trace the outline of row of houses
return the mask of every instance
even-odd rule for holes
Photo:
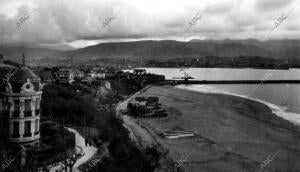
[[[61,68],[55,73],[55,77],[58,82],[65,83],[72,83],[76,80],[79,80],[83,82],[90,82],[96,79],[105,79],[113,77],[115,74],[116,73],[105,71],[107,70],[90,70],[89,72],[85,72],[77,69],[65,68]]]
[[[109,71],[105,69],[97,69],[99,70],[93,69],[84,71],[84,70],[69,68],[59,68],[55,70],[51,69],[40,69],[35,71],[41,78],[44,82],[52,82],[65,83],[70,84],[76,81],[87,82],[91,82],[96,79],[106,79],[115,76],[115,72]]]

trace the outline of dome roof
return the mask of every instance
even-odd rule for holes
[[[25,65],[25,57],[23,54],[23,65],[21,66],[12,62],[4,64],[3,61],[3,57],[4,56],[0,55],[0,76],[2,81],[0,84],[0,92],[13,93],[25,93],[23,92],[29,93],[41,91],[42,86],[41,88],[40,78]]]
[[[0,62],[0,77],[2,80],[8,77],[9,74],[13,72],[13,71],[17,69],[17,67],[11,65],[1,64]]]
[[[30,80],[31,81],[40,81],[40,78],[33,72],[28,68],[28,67],[24,66],[20,68],[17,68],[12,72],[13,74],[11,78],[10,79],[11,82],[26,82],[29,78]]]
[[[0,77],[3,79],[7,79],[11,82],[27,82],[28,80],[28,79],[32,82],[40,81],[40,78],[29,69],[25,64],[25,56],[23,53],[22,66],[18,65],[20,64],[14,65],[13,64],[15,63],[11,62],[9,63],[11,64],[4,64],[3,57],[4,56],[0,54]]]
[[[29,92],[35,92],[40,91],[41,87],[40,86],[40,78],[35,74],[27,67],[25,66],[21,67],[17,67],[11,66],[13,67],[0,67],[0,76],[2,79],[2,81],[0,85],[0,92],[10,92],[14,93]]]
[[[0,68],[12,68],[13,66],[7,64],[1,63],[0,64]]]

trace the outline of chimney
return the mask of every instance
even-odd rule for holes
[[[25,56],[23,52],[22,62],[22,66],[26,66],[25,63]]]

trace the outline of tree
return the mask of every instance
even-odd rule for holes
[[[68,149],[65,153],[65,155],[63,163],[65,167],[66,172],[67,170],[68,166],[70,170],[68,171],[72,172],[73,171],[73,167],[75,163],[76,163],[78,159],[82,157],[85,154],[83,153],[78,153],[69,149],[69,151]]]

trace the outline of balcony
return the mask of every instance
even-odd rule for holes
[[[26,111],[24,111],[24,117],[28,117],[32,116],[32,111],[30,110]]]
[[[32,136],[31,133],[26,133],[22,136],[25,137],[31,137]]]
[[[18,133],[13,133],[12,138],[20,138],[20,134]]]
[[[16,117],[16,118],[20,117],[20,111],[13,111],[12,113],[12,117]]]

